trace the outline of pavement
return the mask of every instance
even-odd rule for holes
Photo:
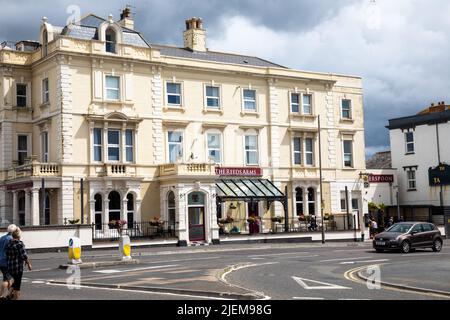
[[[132,256],[140,261],[137,265],[113,265],[93,269],[69,270],[58,270],[59,265],[67,263],[67,253],[41,253],[29,254],[35,270],[25,273],[22,293],[23,299],[42,300],[70,299],[77,300],[167,300],[204,299],[259,300],[264,299],[285,300],[439,300],[450,299],[450,241],[446,240],[441,253],[435,253],[430,250],[418,250],[407,255],[399,253],[376,253],[368,242],[362,243],[351,242],[347,243],[263,244],[228,245],[180,248],[148,248],[134,249]],[[118,261],[117,250],[82,251],[83,262]],[[362,279],[373,274],[373,270],[378,270],[380,286],[375,288]],[[406,290],[385,286],[381,283],[393,283],[398,285],[421,288],[426,290]]]

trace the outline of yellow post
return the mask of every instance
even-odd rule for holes
[[[69,240],[68,256],[69,260],[69,264],[78,264],[82,263],[81,256],[81,242],[79,238],[75,237],[71,237]]]
[[[129,236],[121,236],[119,242],[119,256],[122,261],[125,261],[132,260],[131,253],[131,242]]]

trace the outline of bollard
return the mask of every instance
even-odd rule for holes
[[[81,242],[79,238],[75,237],[71,237],[69,240],[68,257],[69,255],[69,264],[80,264],[82,263],[81,258]]]
[[[122,261],[127,261],[132,260],[131,253],[131,242],[129,236],[121,236],[119,242],[119,256]]]

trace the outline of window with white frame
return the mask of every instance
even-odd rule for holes
[[[342,119],[352,119],[352,105],[351,100],[347,99],[343,99],[342,101],[342,105],[341,110],[342,108],[342,115],[341,113]]]
[[[406,153],[409,154],[413,154],[415,151],[414,132],[410,131],[412,132],[406,132],[405,135]]]
[[[27,105],[27,85],[18,83],[17,85],[16,83],[16,106],[19,107],[26,107]]]
[[[353,141],[351,140],[344,140],[343,143],[343,152],[344,166],[350,168],[354,167],[353,166]]]
[[[291,103],[291,112],[294,113],[300,113],[300,97],[301,95],[297,93],[291,93],[290,97]]]
[[[207,108],[216,109],[220,109],[220,87],[214,86],[206,86],[205,90],[206,92],[206,106]]]
[[[48,103],[49,101],[49,80],[50,79],[46,78],[42,80],[42,102],[44,103]]]
[[[169,163],[175,163],[179,160],[178,159],[183,157],[183,133],[179,131],[168,131],[168,143],[169,159]]]
[[[167,97],[167,101],[168,105],[173,106],[181,106],[182,102],[181,97],[182,92],[181,91],[181,84],[179,83],[175,83],[167,82],[166,85]]]
[[[120,160],[120,130],[108,130],[108,160],[112,162],[119,162]]]
[[[259,163],[258,139],[258,135],[246,135],[245,138],[245,145],[246,161],[246,165],[258,165]]]
[[[125,146],[126,162],[133,162],[134,160],[134,134],[133,130],[127,129],[125,132]]]
[[[294,164],[297,165],[301,165],[302,163],[302,139],[298,137],[294,137],[293,141],[294,159]]]
[[[28,135],[18,135],[17,146],[17,155],[18,165],[22,165],[24,164],[26,159],[28,156]]]
[[[207,135],[208,155],[209,159],[213,160],[215,164],[220,164],[221,162],[221,135],[217,133],[209,133]]]
[[[246,89],[243,90],[243,95],[244,109],[245,111],[256,112],[257,108],[256,107],[256,90]]]
[[[42,132],[41,135],[41,161],[44,163],[48,163],[49,161],[49,145],[48,136],[48,132]]]
[[[120,77],[116,76],[107,76],[105,77],[106,89],[106,94],[107,100],[120,100]]]
[[[103,130],[100,128],[94,128],[93,133],[93,160],[96,162],[101,162],[103,157],[102,154],[102,148],[103,142],[102,144],[103,136]]]
[[[414,169],[410,168],[406,171],[407,175],[408,190],[412,191],[416,190],[417,186],[416,181],[416,172]]]
[[[314,164],[314,140],[311,138],[306,138],[305,141],[305,156],[306,160],[305,162],[307,166],[313,166]]]
[[[303,114],[306,115],[311,115],[313,114],[312,105],[312,95],[308,94],[304,94],[303,97]]]
[[[108,28],[105,33],[105,47],[105,51],[109,53],[116,53],[116,33],[113,28]]]

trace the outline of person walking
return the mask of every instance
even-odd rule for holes
[[[387,228],[390,228],[394,223],[394,218],[392,217],[390,217],[388,222],[387,223]]]
[[[373,239],[377,233],[378,231],[378,225],[376,221],[374,220],[376,219],[372,219],[370,228],[371,234],[371,239]]]
[[[24,263],[31,272],[32,267],[25,249],[25,245],[21,240],[21,231],[18,227],[12,234],[12,239],[9,243],[6,248],[6,252],[8,271],[14,281],[12,285],[13,290],[10,296],[12,300],[18,300],[20,297],[21,282],[22,280]]]
[[[18,227],[13,224],[8,226],[7,230],[7,234],[3,235],[0,239],[0,270],[2,274],[2,282],[0,294],[0,300],[3,300],[7,298],[11,286],[13,281],[9,273],[8,272],[6,252],[6,248],[9,243],[12,239],[12,234]]]

